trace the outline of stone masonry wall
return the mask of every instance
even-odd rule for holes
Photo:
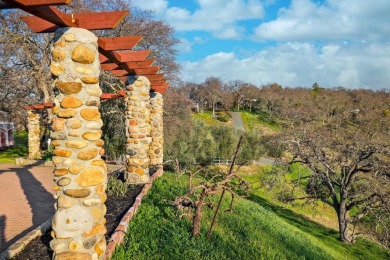
[[[28,158],[31,159],[37,159],[41,158],[40,143],[40,114],[36,112],[32,111],[28,111]]]
[[[151,136],[152,140],[150,146],[149,152],[149,156],[151,161],[151,165],[157,165],[161,166],[163,163],[163,98],[161,93],[153,92],[150,94],[150,98],[151,110],[150,108],[151,116]]]
[[[97,37],[92,33],[84,29],[72,28],[61,28],[56,31],[54,44],[52,48],[52,62],[50,69],[53,75],[57,77],[55,106],[52,110],[53,114],[51,144],[55,147],[53,161],[55,165],[54,176],[56,195],[56,212],[53,218],[52,225],[53,230],[50,245],[54,252],[54,259],[103,259],[106,248],[106,241],[104,236],[106,232],[104,216],[106,212],[105,204],[106,198],[107,167],[101,157],[104,153],[101,128],[103,124],[98,108],[100,101],[101,91],[98,80],[100,68],[97,46]]]
[[[150,134],[150,98],[149,94],[150,88],[150,81],[145,77],[140,76],[136,77],[129,77],[127,81],[127,96],[125,100],[127,108],[126,113],[126,135],[127,139],[126,150],[126,167],[125,178],[128,183],[138,184],[149,182],[149,170],[150,160],[148,154],[149,147],[151,139]]]

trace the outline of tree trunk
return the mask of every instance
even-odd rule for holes
[[[193,237],[195,237],[199,234],[201,225],[202,212],[204,204],[204,202],[206,194],[206,190],[204,189],[203,189],[199,200],[196,207],[196,211],[195,216],[193,220],[193,229],[192,233]]]
[[[346,202],[341,200],[339,208],[337,211],[339,226],[339,232],[340,238],[339,236],[340,241],[344,242],[345,243],[352,243],[352,237],[351,237],[349,229],[348,212],[346,209]]]

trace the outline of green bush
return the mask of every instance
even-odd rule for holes
[[[121,197],[125,196],[126,193],[129,188],[130,185],[126,183],[119,179],[116,173],[113,173],[108,177],[107,190],[108,195],[112,195],[117,197],[121,196]]]
[[[222,122],[228,122],[230,118],[228,114],[224,112],[218,112],[216,115],[216,119]]]

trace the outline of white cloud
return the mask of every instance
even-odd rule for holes
[[[191,42],[184,38],[183,38],[179,40],[181,41],[180,42],[176,47],[176,49],[181,53],[187,53],[192,51],[192,46],[193,44]]]
[[[343,40],[348,39],[352,40],[361,39],[375,40],[382,39],[387,39],[390,32],[388,16],[390,8],[390,1],[386,0],[377,0],[373,2],[370,0],[328,0],[322,4],[317,4],[309,0],[292,0],[291,5],[287,8],[280,9],[276,20],[260,24],[255,31],[255,37],[260,40],[268,39],[284,41],[326,40]]]
[[[151,1],[135,0],[133,4],[142,9],[155,9],[158,16],[164,19],[178,31],[191,31],[195,30],[211,32],[215,37],[225,39],[239,39],[243,37],[244,29],[236,24],[238,22],[253,19],[261,19],[264,15],[264,10],[263,5],[260,0],[197,0],[199,8],[192,12],[186,9],[178,7],[168,7],[167,1],[162,0],[152,1],[153,5],[146,4]]]
[[[390,52],[390,46],[383,44],[360,44],[356,45],[344,44],[330,44],[319,48],[311,43],[284,43],[275,47],[269,47],[245,59],[238,59],[235,54],[222,52],[213,54],[198,62],[182,62],[183,71],[182,76],[185,81],[201,82],[209,76],[217,76],[227,81],[238,79],[258,85],[276,82],[285,86],[295,87],[299,86],[310,87],[315,81],[324,87],[332,87],[341,86],[349,88],[365,88],[378,89],[390,87],[390,75],[386,72],[390,71],[390,57],[386,54]]]
[[[137,7],[144,10],[151,10],[158,14],[163,12],[167,9],[168,3],[166,0],[155,0],[151,1],[141,0],[132,0],[132,4]]]

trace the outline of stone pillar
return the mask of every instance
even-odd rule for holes
[[[40,142],[40,114],[34,111],[29,110],[28,113],[28,158],[31,159],[40,159],[41,157]]]
[[[151,140],[150,133],[150,98],[149,94],[150,88],[150,82],[146,77],[140,76],[129,77],[127,81],[127,96],[125,100],[127,108],[126,115],[126,135],[127,139],[126,150],[126,167],[125,178],[128,183],[137,184],[149,182],[149,170],[150,160],[148,155],[149,145]]]
[[[151,110],[150,108],[151,116],[151,138],[152,138],[149,151],[149,155],[151,162],[151,166],[162,166],[163,162],[163,98],[161,93],[156,92],[150,93],[150,98]]]
[[[52,240],[50,245],[54,252],[54,259],[103,259],[105,254],[106,242],[104,235],[106,232],[104,216],[106,212],[105,204],[106,198],[107,167],[101,157],[104,152],[101,128],[103,124],[98,108],[100,101],[101,91],[98,80],[100,68],[97,45],[97,37],[87,30],[76,28],[61,28],[56,31],[52,53],[52,62],[50,69],[53,75],[58,77],[55,85],[58,92],[54,101],[56,105],[52,110],[53,116],[51,137],[53,146],[55,147],[53,161],[55,165],[54,176],[56,197],[56,212],[52,221]]]

